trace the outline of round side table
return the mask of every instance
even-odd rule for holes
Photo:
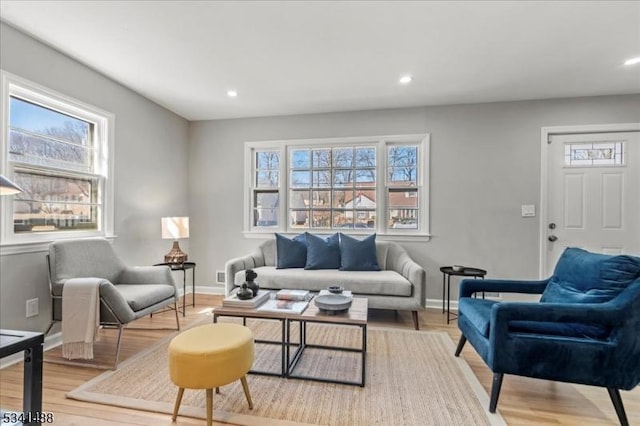
[[[443,275],[442,293],[443,295],[443,315],[445,312],[445,287],[446,289],[446,302],[447,324],[449,324],[451,319],[457,318],[457,314],[450,314],[450,286],[451,276],[472,277],[475,279],[479,278],[484,279],[487,271],[482,269],[471,267],[465,267],[459,271],[455,271],[452,266],[444,266],[439,269]]]

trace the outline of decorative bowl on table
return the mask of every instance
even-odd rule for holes
[[[329,315],[341,314],[347,312],[352,304],[352,298],[350,297],[338,294],[328,294],[330,295],[325,295],[314,298],[314,302],[320,311]]]
[[[462,265],[453,265],[452,268],[452,270],[456,272],[460,272],[464,270],[466,268]]]
[[[330,293],[337,294],[341,294],[344,290],[344,288],[340,286],[334,285],[332,286],[327,287],[327,289]]]

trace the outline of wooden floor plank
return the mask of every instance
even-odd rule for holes
[[[614,425],[619,424],[606,389],[511,376],[505,376],[498,408],[509,425]],[[43,411],[54,413],[56,425],[80,425],[103,426],[128,425],[203,425],[203,420],[179,416],[176,422],[172,422],[170,415],[121,408],[66,399],[65,393],[104,372],[96,369],[55,364],[46,362],[44,368]],[[5,409],[20,410],[22,402],[22,362],[0,370],[0,405]],[[172,330],[126,330],[123,335],[121,361],[145,349],[163,337],[172,334]],[[424,311],[419,317],[421,330],[438,330],[447,332],[456,344],[460,335],[456,323],[446,324],[446,317],[437,309]],[[409,312],[394,313],[389,311],[370,310],[369,325],[413,329],[413,321]],[[206,311],[221,304],[221,296],[209,295],[197,295],[195,307],[187,307],[187,317],[179,316],[183,327],[200,319]],[[493,375],[471,346],[467,344],[461,355],[468,363],[485,389],[489,393]],[[113,358],[117,330],[105,330],[101,341],[96,345],[96,353],[99,361],[110,362]],[[630,391],[621,393],[631,423],[640,418],[640,387]],[[175,327],[175,316],[172,311],[137,320],[135,326],[146,327]],[[45,353],[45,359],[61,358],[59,348]]]

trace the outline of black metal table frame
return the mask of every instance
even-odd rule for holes
[[[16,342],[11,342],[0,347],[0,358],[2,358],[23,351],[24,355],[23,386],[23,410],[24,416],[37,420],[26,424],[33,425],[41,425],[40,418],[42,411],[43,360],[43,352],[44,334],[35,332],[27,332],[12,330],[0,330],[0,334],[18,338]]]
[[[449,324],[452,319],[456,319],[458,315],[454,313],[452,314],[450,310],[450,284],[451,276],[459,276],[463,278],[469,278],[473,277],[475,279],[479,278],[484,279],[486,271],[482,269],[470,267],[467,267],[460,271],[453,271],[451,267],[441,267],[440,270],[443,275],[442,294],[443,292],[443,315],[445,312],[445,282],[446,284],[446,304],[447,324]],[[484,300],[484,291],[482,294]]]
[[[366,367],[367,335],[367,324],[355,324],[351,322],[330,322],[318,320],[293,318],[287,318],[287,378],[301,379],[328,383],[332,383],[350,385],[365,386]],[[360,381],[349,381],[310,376],[298,375],[293,374],[294,371],[306,348],[361,353],[361,376]],[[329,326],[334,325],[356,326],[361,328],[361,333],[362,339],[361,348],[354,348],[312,344],[308,344],[306,341],[307,332],[306,327],[307,323],[315,323]],[[300,323],[299,332],[299,341],[295,343],[291,341],[291,323],[296,322]],[[290,351],[291,346],[297,346],[296,350],[292,357]]]
[[[230,313],[219,314],[214,312],[213,317],[213,323],[217,323],[217,319],[222,316],[229,317],[242,318],[243,325],[246,326],[246,322],[247,318],[252,318],[262,320],[281,321],[281,337],[280,341],[275,340],[255,339],[254,343],[264,344],[279,345],[281,348],[281,364],[280,373],[267,371],[251,370],[248,373],[259,375],[282,377],[287,377],[286,342],[286,318],[272,318],[247,316],[240,313],[236,314]]]
[[[183,289],[182,312],[184,318],[186,315],[186,271],[190,269],[192,270],[192,307],[195,307],[195,270],[196,266],[195,262],[186,262],[182,263],[175,264],[169,263],[158,263],[153,266],[169,266],[172,271],[183,271]]]

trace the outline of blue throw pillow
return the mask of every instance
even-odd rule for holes
[[[338,269],[340,266],[340,251],[339,236],[337,233],[324,239],[315,235],[305,232],[307,244],[307,256],[305,269]]]
[[[280,234],[276,233],[276,269],[297,268],[305,268],[307,257],[307,252],[306,237],[304,233],[290,239]]]
[[[614,298],[640,276],[640,258],[627,255],[609,255],[593,253],[577,248],[566,248],[558,261],[554,273],[547,286],[541,298],[541,302],[554,303],[601,303],[606,302]]]
[[[341,233],[341,261],[340,270],[351,271],[379,271],[380,269],[377,260],[376,246],[375,242],[376,234],[371,235],[362,240],[358,240],[347,235]]]

